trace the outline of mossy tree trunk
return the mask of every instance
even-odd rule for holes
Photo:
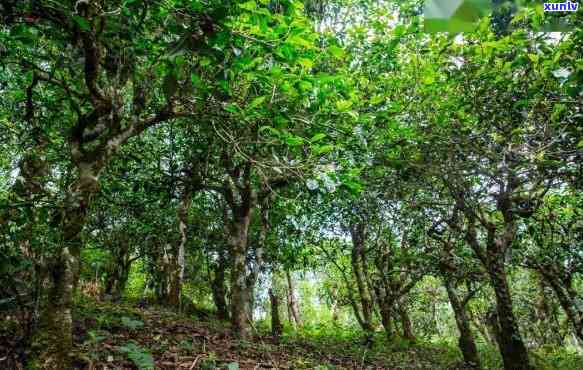
[[[271,331],[272,335],[276,340],[279,339],[283,332],[283,327],[280,314],[280,302],[278,293],[276,277],[274,272],[272,272],[272,285],[268,292],[270,300],[271,312]]]
[[[180,204],[177,212],[177,216],[179,233],[178,243],[172,251],[172,256],[170,256],[169,277],[169,283],[168,304],[176,309],[180,309],[182,285],[183,283],[185,268],[185,249],[188,238],[187,234],[188,220],[188,212],[190,207],[191,199],[190,189],[187,188],[183,190]]]
[[[398,305],[398,310],[400,318],[401,326],[402,324],[403,337],[411,342],[416,342],[416,338],[414,334],[413,326],[409,315],[406,303],[403,299]]]
[[[295,326],[301,326],[302,324],[299,308],[297,300],[295,296],[295,291],[293,279],[289,270],[286,270],[287,292],[288,313],[291,320]]]
[[[365,252],[365,246],[367,234],[365,222],[358,222],[350,226],[350,233],[352,241],[351,264],[360,297],[360,303],[362,315],[362,328],[369,336],[374,330],[372,326],[373,304],[372,296],[368,288],[367,279],[367,268]]]
[[[573,288],[572,277],[570,274],[560,274],[556,271],[559,269],[554,269],[550,266],[540,266],[539,271],[544,279],[552,289],[556,296],[561,307],[564,311],[568,320],[573,327],[575,334],[579,339],[581,341],[583,341],[583,305],[577,291]]]
[[[480,368],[480,360],[478,354],[477,348],[470,325],[470,321],[468,317],[466,309],[467,299],[460,299],[452,279],[447,274],[444,278],[444,283],[455,318],[459,334],[458,344],[463,356],[465,362],[469,367],[476,368]]]
[[[217,310],[217,315],[220,320],[229,320],[229,313],[226,299],[227,291],[225,283],[226,279],[227,260],[224,249],[222,247],[218,252],[218,261],[212,266],[213,274],[211,281],[211,285],[213,301]]]
[[[248,230],[251,214],[251,210],[247,209],[240,214],[236,215],[231,226],[231,234],[229,239],[231,250],[231,298],[230,302],[231,306],[231,322],[233,333],[238,337],[246,339],[249,335],[248,305],[248,301],[246,279],[246,258]]]
[[[57,369],[62,370],[71,368],[71,361],[70,356],[73,342],[72,333],[72,322],[73,296],[78,283],[80,268],[80,254],[82,243],[80,234],[86,222],[88,207],[94,194],[98,191],[97,172],[89,171],[90,166],[81,166],[79,179],[74,185],[66,200],[66,206],[54,215],[52,223],[61,225],[61,246],[48,265],[48,288],[47,301],[44,305],[39,326],[34,341],[36,356],[32,359],[37,365],[49,370]]]

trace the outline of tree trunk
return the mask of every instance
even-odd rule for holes
[[[129,275],[129,271],[132,261],[129,255],[130,251],[129,242],[126,238],[122,237],[118,242],[118,246],[112,250],[113,258],[108,268],[104,291],[104,295],[115,301],[119,300],[123,295]]]
[[[297,301],[295,298],[294,288],[293,281],[290,274],[289,270],[286,270],[286,277],[288,288],[287,294],[288,306],[289,313],[290,313],[296,326],[301,326],[302,324]]]
[[[220,249],[217,263],[214,269],[214,276],[211,284],[213,300],[217,310],[217,315],[219,319],[224,321],[229,320],[229,314],[227,306],[226,297],[227,292],[225,284],[226,259],[224,250]]]
[[[484,324],[484,320],[481,320],[472,315],[471,311],[467,313],[471,316],[471,322],[486,342],[487,342],[495,346],[497,346],[497,342],[490,332],[487,324]]]
[[[283,331],[283,327],[281,321],[279,310],[279,298],[275,286],[271,286],[273,287],[269,289],[269,293],[271,308],[271,328],[272,336],[277,339],[280,337]]]
[[[335,326],[338,322],[339,314],[338,306],[338,303],[335,299],[332,303],[331,310],[332,314],[331,316],[332,322]]]
[[[473,212],[466,211],[469,217],[469,225],[466,234],[466,239],[488,272],[491,286],[495,292],[496,304],[496,319],[497,325],[492,326],[495,330],[496,338],[502,357],[505,370],[533,370],[529,362],[528,353],[519,330],[517,321],[513,311],[513,306],[505,268],[505,258],[506,252],[515,239],[516,227],[514,216],[509,207],[509,201],[506,196],[497,199],[497,207],[502,212],[504,219],[504,231],[500,236],[496,236],[497,229],[493,223],[488,224],[486,231],[487,242],[485,250],[480,245],[473,220]]]
[[[129,271],[131,264],[130,262],[122,261],[118,261],[115,266],[110,266],[111,270],[108,274],[104,291],[104,295],[110,297],[113,301],[117,301],[121,299],[125,290],[129,276]]]
[[[331,314],[332,312],[331,318],[334,325],[336,325],[338,321],[339,315],[337,291],[337,288],[333,285],[330,292],[330,297],[332,301],[331,304]]]
[[[477,349],[470,326],[470,321],[463,303],[459,299],[455,288],[450,278],[444,275],[444,282],[452,308],[453,309],[457,327],[460,335],[458,341],[459,347],[462,353],[465,362],[469,367],[480,368],[480,362]]]
[[[250,322],[253,322],[253,315],[255,308],[255,288],[258,278],[261,266],[263,262],[263,247],[265,236],[261,237],[255,249],[255,256],[252,265],[251,269],[248,274],[245,280],[246,285],[245,290],[248,318]],[[260,234],[264,234],[263,230]]]
[[[541,274],[545,279],[553,290],[570,323],[571,323],[574,329],[575,334],[583,342],[583,307],[578,306],[576,293],[572,288],[564,286],[559,279],[550,272],[541,269]]]
[[[70,354],[73,345],[72,332],[72,313],[75,272],[78,256],[74,256],[68,247],[64,247],[61,252],[60,258],[49,267],[49,282],[50,286],[47,297],[48,301],[42,312],[38,329],[33,344],[34,352],[38,349],[39,353],[33,360],[34,365],[47,370],[72,369]]]
[[[390,306],[383,302],[379,305],[379,309],[381,318],[381,322],[383,326],[387,339],[391,339],[393,337],[394,333],[393,325],[392,310]]]
[[[560,325],[557,316],[557,308],[550,296],[549,290],[553,290],[552,289],[540,272],[535,277],[538,283],[539,293],[539,297],[536,304],[536,313],[535,318],[538,322],[540,342],[539,343],[540,346],[548,344],[559,346],[564,345],[564,340],[560,331]]]
[[[365,332],[370,334],[374,331],[372,324],[373,302],[366,280],[364,266],[366,266],[365,259],[365,249],[366,231],[364,223],[359,223],[352,226],[350,230],[353,246],[351,256],[351,264],[360,296],[362,316],[362,327]]]
[[[35,334],[35,345],[39,347],[37,354],[31,360],[43,369],[50,370],[67,370],[72,368],[70,356],[73,344],[72,331],[72,320],[73,296],[78,282],[80,271],[80,254],[82,242],[80,234],[86,222],[87,206],[94,192],[86,187],[90,185],[97,186],[96,176],[92,176],[88,179],[82,176],[67,200],[67,211],[62,214],[55,215],[56,219],[62,223],[62,235],[63,245],[58,255],[49,263],[49,280],[48,301],[44,306],[38,330]]]
[[[237,337],[246,338],[249,336],[249,324],[247,308],[248,308],[248,298],[246,290],[246,267],[245,263],[246,257],[248,231],[251,215],[249,210],[242,215],[235,216],[235,222],[232,222],[230,240],[232,265],[231,276],[231,323],[233,332]]]
[[[394,335],[393,322],[393,310],[394,302],[390,301],[388,294],[387,296],[386,286],[383,286],[383,283],[379,282],[378,284],[374,286],[374,290],[377,298],[381,320],[387,339],[391,339]]]
[[[412,324],[405,304],[402,302],[398,304],[398,309],[400,317],[403,330],[403,337],[408,340],[415,343],[416,339],[414,335]]]
[[[512,307],[513,307],[505,269],[504,266],[503,256],[491,256],[488,271],[491,283],[495,293],[496,301],[496,310],[500,333],[498,340],[501,354],[503,359],[505,370],[531,370],[527,351],[522,339]]]
[[[187,239],[187,232],[188,212],[190,205],[191,197],[190,199],[189,189],[185,189],[181,201],[177,214],[180,237],[178,244],[174,250],[173,256],[171,258],[171,262],[169,282],[169,297],[168,302],[170,306],[179,309],[181,300],[181,291],[185,268],[185,250]]]

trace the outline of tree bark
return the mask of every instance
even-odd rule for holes
[[[547,269],[541,268],[539,270],[545,280],[553,290],[557,298],[569,321],[573,327],[576,335],[583,342],[583,309],[582,305],[578,303],[578,298],[577,294],[573,288],[569,286],[571,281],[563,282],[557,276]]]
[[[129,270],[131,266],[132,260],[130,259],[129,240],[122,236],[119,240],[115,240],[112,242],[117,242],[117,246],[113,248],[112,252],[113,256],[112,260],[107,271],[104,291],[104,295],[108,296],[115,301],[119,300],[122,296],[124,292],[129,275]]]
[[[286,270],[286,278],[288,287],[287,292],[288,309],[295,324],[298,327],[302,325],[301,315],[300,317],[298,302],[295,298],[295,294],[294,289],[293,280],[289,271],[290,270]]]
[[[269,293],[271,308],[271,328],[272,336],[277,339],[280,337],[283,331],[283,327],[281,322],[279,304],[279,299],[275,285],[269,289]]]
[[[338,321],[339,315],[339,311],[338,307],[339,305],[337,294],[337,288],[334,284],[330,290],[331,306],[331,314],[332,312],[331,318],[334,325],[336,325]]]
[[[384,286],[386,280],[381,283],[381,282],[374,287],[378,303],[381,320],[387,339],[392,339],[394,334],[393,323],[393,307],[394,303],[388,295],[386,286]]]
[[[70,350],[73,344],[72,331],[72,311],[74,288],[74,271],[76,267],[78,257],[73,255],[69,247],[63,247],[58,260],[49,267],[49,279],[50,287],[47,298],[48,302],[41,315],[40,322],[34,341],[34,347],[39,346],[40,353],[33,360],[35,365],[43,369],[51,370],[70,369],[71,365]]]
[[[379,309],[381,318],[381,322],[385,331],[387,339],[391,339],[394,335],[393,322],[392,307],[386,304],[382,303],[379,305]]]
[[[125,290],[129,276],[129,271],[131,263],[123,261],[119,261],[116,265],[111,267],[111,271],[108,274],[104,291],[104,295],[111,297],[112,301],[117,301],[121,299]]]
[[[412,323],[408,314],[407,308],[404,302],[398,304],[398,309],[402,326],[403,332],[403,337],[408,340],[412,342],[417,342],[413,330]]]
[[[538,283],[539,295],[536,305],[536,311],[535,318],[538,322],[540,340],[539,341],[540,346],[548,344],[559,346],[564,345],[564,339],[561,333],[560,326],[557,315],[557,307],[552,301],[548,291],[552,289],[540,272],[535,277]]]
[[[224,250],[220,249],[217,263],[214,267],[214,276],[211,283],[212,292],[213,300],[217,310],[217,315],[219,319],[224,321],[229,320],[229,313],[227,304],[226,299],[227,289],[226,291],[225,281],[226,263],[227,263]]]
[[[86,222],[87,206],[91,201],[94,194],[98,191],[99,187],[96,174],[81,166],[79,180],[73,187],[66,200],[66,211],[62,214],[56,214],[53,221],[61,224],[63,246],[49,265],[49,280],[48,301],[43,310],[38,330],[35,334],[35,343],[39,348],[39,353],[31,361],[36,361],[36,365],[48,370],[60,370],[72,368],[70,355],[73,342],[72,333],[72,319],[73,297],[79,277],[80,269],[80,254],[82,243],[80,234]]]
[[[365,254],[366,227],[362,221],[351,226],[350,231],[353,246],[351,256],[351,263],[356,282],[360,297],[362,316],[362,328],[368,335],[374,331],[372,325],[373,303],[371,294],[368,288],[365,267],[366,267]]]
[[[254,258],[249,272],[245,280],[246,286],[247,305],[248,319],[253,323],[253,316],[255,308],[255,288],[258,278],[260,272],[260,268],[263,263],[263,253],[269,227],[268,220],[269,214],[266,200],[261,210],[261,227],[258,240],[254,250]]]
[[[470,321],[468,317],[464,303],[459,299],[453,283],[449,277],[444,276],[444,282],[452,308],[454,312],[457,327],[459,331],[459,337],[458,344],[463,356],[465,363],[469,366],[475,368],[480,368],[480,362],[476,344],[470,326]]]
[[[504,223],[502,233],[494,222],[482,220],[486,233],[486,246],[485,250],[479,243],[475,226],[475,220],[476,216],[471,209],[462,207],[468,217],[468,227],[465,238],[487,271],[491,285],[495,293],[497,325],[495,327],[498,332],[496,338],[502,357],[505,370],[532,370],[529,361],[528,353],[521,336],[516,318],[513,311],[513,306],[505,268],[505,260],[506,252],[515,240],[516,225],[506,192],[497,199],[497,206],[503,215]],[[459,226],[450,223],[454,228],[459,230]]]
[[[185,250],[187,238],[188,211],[190,207],[191,198],[189,188],[183,190],[184,192],[177,213],[178,226],[180,235],[179,241],[170,260],[171,260],[169,283],[169,294],[168,301],[169,305],[180,310],[182,283],[183,283],[185,267]]]
[[[231,323],[233,332],[237,337],[244,338],[249,337],[248,303],[248,298],[246,290],[246,266],[245,262],[246,258],[248,230],[250,222],[251,213],[251,209],[247,209],[241,214],[235,216],[235,219],[231,226],[231,234],[229,239],[231,248],[231,258],[232,262],[231,279]]]
[[[512,307],[513,307],[504,264],[503,257],[490,258],[490,263],[488,267],[488,272],[492,286],[494,290],[496,299],[496,310],[500,333],[498,340],[501,354],[503,359],[505,370],[531,370],[527,351],[522,339]]]

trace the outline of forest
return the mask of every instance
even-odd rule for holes
[[[403,0],[1,0],[0,5],[0,370],[220,369],[426,369],[583,370],[583,11],[545,13],[542,1],[465,0],[446,25],[469,25],[456,17],[474,13],[475,3],[490,3],[490,11],[459,32],[425,30],[424,5],[440,1]]]

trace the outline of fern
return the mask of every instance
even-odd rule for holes
[[[144,348],[138,345],[132,341],[121,347],[119,347],[119,350],[127,355],[128,359],[132,361],[140,370],[155,370],[155,364],[152,355]]]

